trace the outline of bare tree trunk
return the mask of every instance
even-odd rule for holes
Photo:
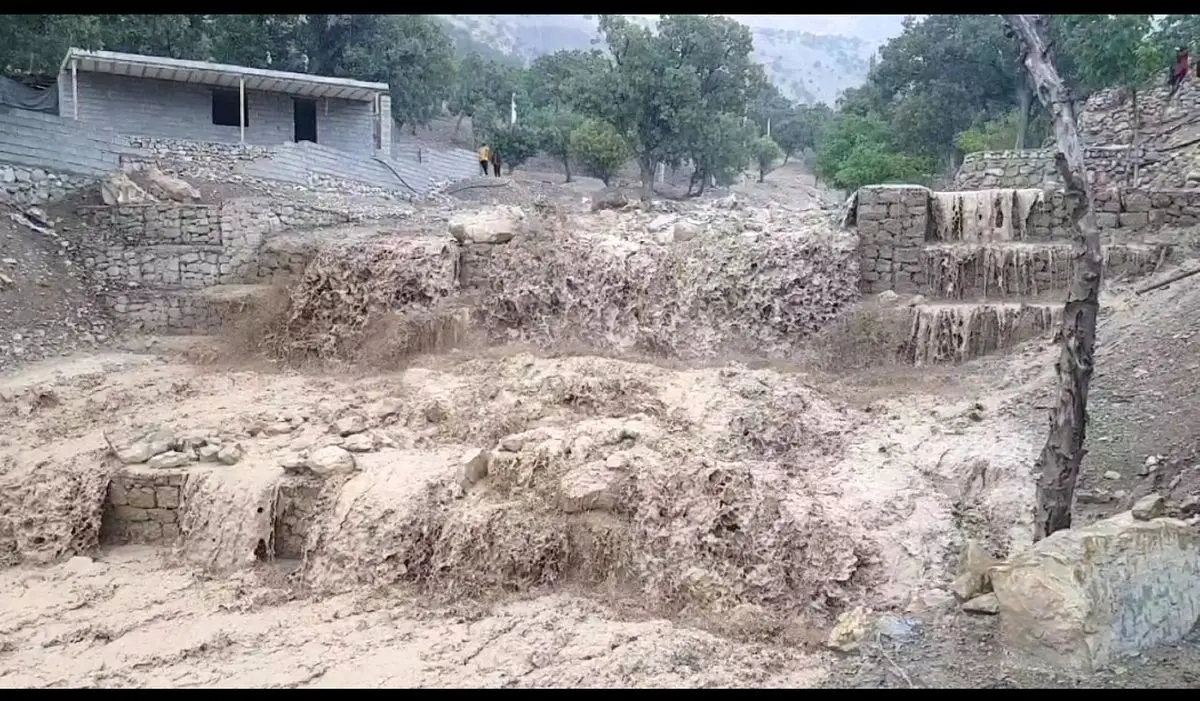
[[[1019,75],[1016,91],[1016,95],[1018,103],[1018,119],[1014,149],[1022,151],[1025,147],[1033,99],[1033,92],[1025,71],[1021,69]]]
[[[455,126],[453,133],[453,136],[458,136],[465,114],[459,114],[456,119]]]
[[[1003,15],[1005,20],[1022,45],[1024,64],[1040,101],[1052,116],[1057,145],[1056,166],[1065,186],[1066,202],[1071,211],[1071,222],[1076,231],[1074,277],[1063,311],[1062,324],[1057,335],[1061,350],[1056,366],[1059,387],[1057,402],[1051,413],[1048,437],[1036,464],[1040,471],[1038,486],[1034,540],[1038,540],[1071,526],[1071,509],[1081,461],[1086,453],[1084,446],[1087,416],[1086,403],[1092,373],[1099,291],[1102,283],[1102,253],[1073,105],[1068,91],[1055,68],[1046,39],[1045,18],[1041,15]]]
[[[639,158],[639,163],[641,179],[641,201],[648,202],[652,200],[654,191],[653,186],[653,181],[655,173],[654,160],[647,158]]]

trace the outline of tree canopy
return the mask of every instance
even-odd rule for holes
[[[883,45],[862,86],[844,92],[836,107],[794,104],[783,96],[753,59],[753,38],[748,28],[721,15],[663,15],[654,30],[615,15],[600,15],[596,49],[565,51],[539,57],[526,66],[479,44],[436,17],[427,15],[8,15],[0,16],[0,70],[10,75],[54,74],[68,46],[122,51],[389,82],[395,120],[414,129],[445,113],[472,122],[477,139],[490,138],[512,166],[540,152],[562,163],[570,179],[573,166],[609,179],[615,174],[614,157],[632,158],[638,165],[647,195],[658,164],[694,166],[693,191],[702,192],[707,181],[730,182],[751,166],[760,175],[796,156],[807,159],[822,180],[844,188],[899,179],[921,182],[953,168],[966,152],[1038,145],[1048,134],[1049,121],[1030,90],[1016,44],[998,15],[933,15],[905,20],[901,34]],[[1164,78],[1176,45],[1185,44],[1200,31],[1200,15],[1053,15],[1049,26],[1064,79],[1077,97],[1110,86],[1136,92]],[[510,105],[515,101],[519,121],[511,125]]]

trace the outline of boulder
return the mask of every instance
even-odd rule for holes
[[[490,451],[475,449],[467,451],[461,458],[460,465],[459,483],[465,489],[487,477],[492,457]]]
[[[353,472],[357,470],[357,465],[353,454],[340,447],[331,445],[318,449],[306,458],[305,464],[313,474],[322,477],[326,477]]]
[[[593,462],[572,469],[561,478],[559,487],[561,509],[567,513],[575,513],[592,510],[611,511],[618,505],[618,483],[621,476],[607,467],[603,462]]]
[[[451,235],[461,244],[473,243],[480,244],[496,244],[505,243],[513,239],[520,230],[525,218],[524,212],[518,207],[502,205],[485,212],[470,213],[457,215],[451,218],[449,228]]]
[[[1001,637],[1005,644],[1050,664],[1088,673],[1104,666],[1118,656],[1181,640],[1200,620],[1200,533],[1176,518],[1159,518],[1148,521],[1136,520],[1131,512],[1125,512],[1082,528],[1060,531],[990,570],[993,590],[999,602]]]
[[[180,178],[166,174],[153,165],[145,174],[148,184],[148,190],[155,196],[165,200],[172,200],[178,202],[194,202],[201,199],[201,193],[197,188]]]
[[[100,189],[102,200],[105,205],[111,206],[146,203],[155,199],[121,171],[111,174],[101,182]]]
[[[128,465],[145,463],[155,456],[173,450],[176,443],[175,435],[169,430],[162,428],[154,428],[146,430],[133,430],[106,437],[113,452],[122,463]]]

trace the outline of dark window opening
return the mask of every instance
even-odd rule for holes
[[[317,143],[317,107],[316,100],[294,99],[294,141],[298,143],[302,141]]]
[[[225,126],[240,126],[238,115],[241,99],[239,90],[213,89],[212,94],[212,120],[214,125]],[[243,123],[249,127],[249,101],[247,96],[243,112]]]

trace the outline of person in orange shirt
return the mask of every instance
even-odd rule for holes
[[[478,151],[478,157],[483,176],[489,176],[489,166],[491,159],[491,150],[488,145],[485,142]]]

